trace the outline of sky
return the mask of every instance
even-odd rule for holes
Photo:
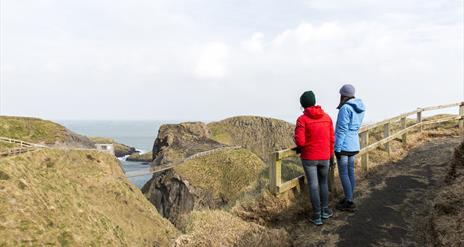
[[[64,120],[156,120],[211,121],[237,115],[258,115],[294,121],[301,112],[298,98],[305,90],[313,90],[320,105],[335,119],[339,97],[338,90],[345,83],[353,84],[367,108],[366,121],[376,121],[421,107],[462,101],[464,96],[463,18],[464,0],[300,0],[288,1],[266,0],[219,1],[215,0],[78,0],[0,0],[0,114],[28,116]]]

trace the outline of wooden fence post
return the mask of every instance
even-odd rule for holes
[[[421,125],[419,127],[420,132],[422,132],[423,128],[422,123],[422,114],[423,110],[420,108],[418,108],[417,111],[417,118],[416,122]]]
[[[389,122],[384,125],[384,139],[389,137],[390,135],[390,124]],[[391,150],[390,143],[388,142],[386,143],[385,144],[385,148],[389,155],[391,155]]]
[[[361,156],[361,168],[364,176],[365,174],[366,176],[368,169],[369,155],[370,154],[366,153],[362,155]],[[364,148],[368,146],[369,144],[369,132],[368,130],[361,133],[361,148]]]
[[[407,121],[406,117],[402,117],[404,118],[401,118],[401,128],[402,130],[406,129],[406,124],[407,122],[406,119]],[[407,145],[407,133],[404,133],[402,136],[402,142],[404,147],[408,146]]]
[[[459,120],[459,127],[461,134],[464,134],[464,102],[461,102],[461,103],[459,107],[459,115],[461,118]]]
[[[329,191],[332,193],[336,193],[335,183],[334,174],[334,170],[336,165],[335,162],[335,158],[330,160],[329,170],[329,174],[328,181]]]
[[[279,192],[279,188],[278,188],[281,184],[281,160],[278,159],[278,153],[273,153],[271,159],[271,163],[269,168],[269,172],[270,188],[271,192],[277,195]]]

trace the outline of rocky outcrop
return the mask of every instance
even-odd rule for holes
[[[196,193],[195,188],[189,185],[188,181],[183,180],[180,176],[176,175],[173,171],[168,171],[163,173],[156,175],[148,182],[145,185],[142,189],[142,191],[150,202],[155,205],[159,213],[166,218],[168,218],[171,222],[175,222],[180,215],[188,213],[192,211],[195,205],[196,201],[195,197]]]
[[[237,145],[248,149],[258,155],[263,161],[268,162],[270,158],[270,154],[275,151],[292,147],[295,145],[293,139],[294,125],[284,121],[276,119],[253,116],[239,116],[230,118],[217,122],[212,122],[207,125],[211,133],[210,137],[214,140],[227,145]]]
[[[145,153],[134,153],[130,155],[126,158],[127,161],[142,162],[150,162],[154,159],[153,158],[152,152],[149,152]]]
[[[206,124],[199,122],[190,122],[186,123],[162,125],[160,128],[152,150],[153,156],[152,166],[157,166],[165,164],[178,162],[188,157],[197,153],[217,148],[223,147],[224,145],[209,138],[210,133]]]
[[[223,149],[205,156],[193,159],[180,164],[173,169],[165,172],[154,175],[150,181],[145,184],[142,191],[149,201],[153,203],[161,214],[176,225],[181,216],[189,213],[195,209],[211,209],[220,208],[227,205],[233,204],[242,194],[251,189],[258,179],[264,168],[264,164],[258,156],[245,149]]]
[[[247,191],[252,185],[258,181],[265,164],[269,160],[270,152],[294,146],[292,135],[294,127],[287,122],[269,118],[244,116],[230,118],[225,120],[208,124],[197,122],[165,125],[161,126],[153,148],[153,166],[168,164],[179,164],[173,170],[155,175],[142,189],[143,193],[156,207],[161,214],[175,223],[183,215],[195,209],[209,209],[220,208],[235,202],[239,195]],[[205,153],[208,155],[190,160],[184,160],[192,155]],[[244,147],[237,149],[226,149],[237,146]],[[207,150],[220,150],[210,154]]]

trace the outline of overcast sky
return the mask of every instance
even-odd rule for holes
[[[352,83],[357,89],[357,96],[365,101],[368,121],[378,120],[424,106],[462,101],[464,95],[463,78],[463,0],[299,0],[292,1],[250,0],[234,1],[200,0],[1,0],[1,114],[33,116],[51,119],[91,119],[216,120],[235,115],[258,115],[281,118],[291,121],[300,114],[299,95],[306,90],[314,90],[319,103],[334,117],[339,98],[338,89],[344,83]]]

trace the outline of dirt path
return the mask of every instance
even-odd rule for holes
[[[291,233],[295,240],[295,246],[428,246],[430,239],[430,218],[429,214],[435,192],[445,177],[447,170],[447,162],[452,158],[453,150],[460,142],[462,138],[441,138],[434,139],[415,148],[403,159],[394,163],[383,165],[371,173],[368,178],[360,182],[356,194],[357,212],[353,214],[342,212],[335,212],[336,216],[321,227],[312,226],[306,219],[301,219],[290,227],[286,227]]]

